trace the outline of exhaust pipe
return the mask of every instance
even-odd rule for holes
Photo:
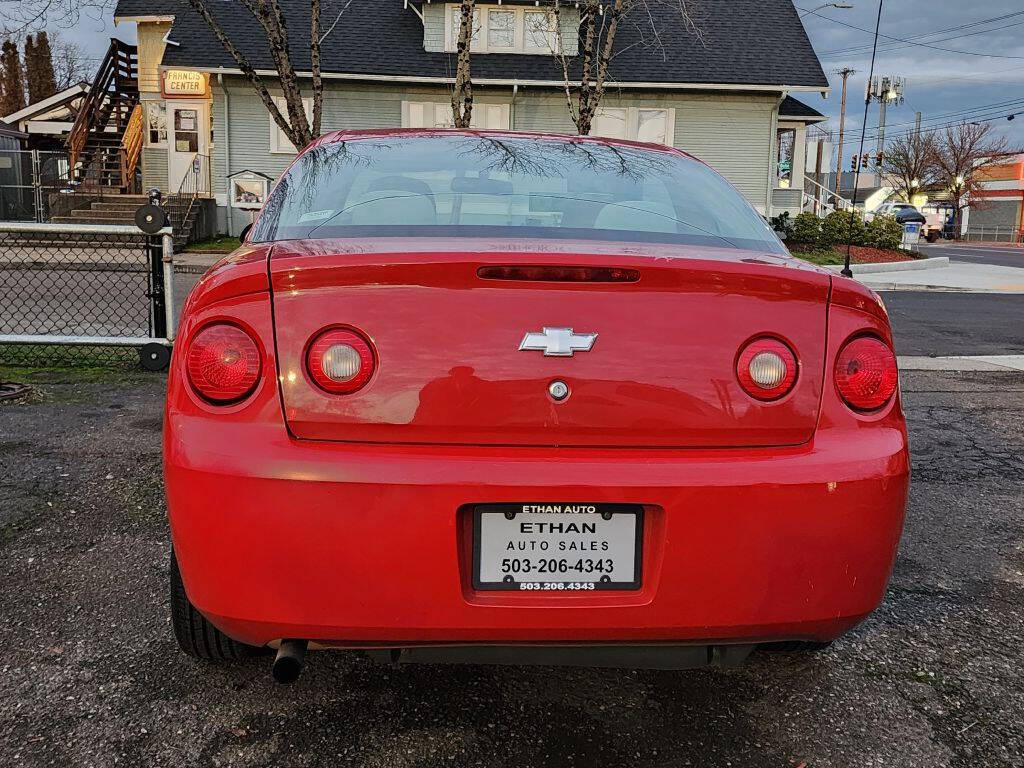
[[[308,641],[304,640],[288,639],[281,642],[272,666],[272,673],[276,682],[283,684],[294,683],[299,677],[304,666],[304,662]]]

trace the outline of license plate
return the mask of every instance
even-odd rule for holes
[[[475,508],[473,582],[477,590],[555,591],[566,592],[601,590],[634,590],[640,588],[643,509],[636,505],[547,503],[482,505]]]

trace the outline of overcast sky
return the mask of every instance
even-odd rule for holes
[[[1015,144],[1024,146],[1024,5],[1021,0],[982,0],[971,3],[960,0],[884,0],[881,34],[915,44],[880,37],[876,74],[904,76],[907,80],[904,104],[889,107],[887,136],[911,128],[916,110],[922,112],[925,126],[940,126],[965,116],[974,119],[1001,117],[993,124]],[[857,149],[864,104],[863,99],[878,4],[877,0],[848,0],[853,9],[825,8],[803,15],[804,24],[834,88],[827,101],[814,94],[800,95],[810,106],[833,117],[830,127],[837,127],[840,104],[840,77],[832,72],[846,66],[858,71],[849,80],[847,157]],[[75,27],[60,32],[82,44],[96,60],[106,49],[111,34],[132,41],[134,25],[127,24],[115,29],[109,10],[104,14],[86,12]],[[871,104],[865,150],[874,151],[878,119],[878,104]],[[822,5],[822,1],[797,0],[798,10],[812,10]],[[1004,119],[1012,111],[1021,113],[1012,123]],[[0,0],[0,6],[13,4],[6,0]]]

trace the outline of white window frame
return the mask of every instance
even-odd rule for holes
[[[547,13],[551,25],[550,32],[557,53],[561,46],[561,34],[555,17],[552,12],[532,7],[487,4],[489,5],[476,5],[474,23],[479,27],[471,46],[472,53],[552,54],[551,46],[540,48],[527,46],[525,20],[527,13]],[[491,12],[513,13],[514,17],[514,41],[512,47],[490,47],[489,42],[489,22]],[[445,52],[456,53],[458,41],[457,25],[461,12],[461,5],[449,2],[445,7]]]
[[[626,115],[625,125],[626,135],[619,137],[610,137],[636,141],[640,140],[639,132],[640,112],[666,112],[666,146],[674,146],[676,112],[675,108],[665,107],[616,107],[610,106],[605,108],[599,108],[597,114],[600,115],[602,111],[625,111]]]
[[[166,101],[158,99],[149,99],[144,101],[144,142],[145,146],[155,148],[167,148],[168,144],[169,129],[168,120],[168,111]],[[164,137],[163,141],[151,142],[150,137],[149,111],[153,106],[162,108],[164,113]]]
[[[297,154],[297,150],[275,121],[272,115],[268,111],[268,117],[270,128],[269,151],[274,154]],[[274,103],[283,116],[288,119],[287,103],[283,96],[274,96]],[[312,121],[312,98],[303,98],[303,105],[307,120]]]
[[[402,101],[402,128],[444,129],[454,127],[450,102],[430,101]],[[474,105],[473,118],[477,119],[478,115],[485,110],[492,111],[497,110],[500,116],[499,121],[505,123],[499,127],[479,128],[483,130],[510,130],[511,107],[509,103],[495,103],[477,102]],[[423,113],[423,125],[414,124],[412,117],[413,112],[421,109]]]

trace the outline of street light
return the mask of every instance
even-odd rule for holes
[[[815,13],[820,10],[827,8],[846,9],[851,9],[854,7],[852,3],[844,2],[829,2],[812,9],[805,9],[800,15],[801,17],[805,15]]]

